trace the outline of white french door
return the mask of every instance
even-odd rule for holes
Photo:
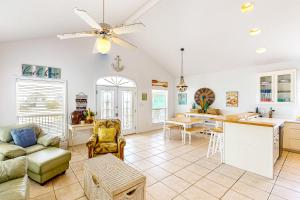
[[[131,134],[136,132],[136,88],[119,87],[113,86],[97,86],[97,118],[102,119],[113,119],[117,118],[121,120],[122,130],[122,134],[126,135],[127,134]]]

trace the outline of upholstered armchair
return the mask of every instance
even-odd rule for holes
[[[121,136],[121,124],[120,120],[116,119],[109,119],[107,120],[95,120],[94,123],[93,134],[89,139],[86,145],[87,145],[88,149],[88,157],[90,158],[94,157],[98,155],[110,153],[114,154],[117,157],[123,160],[124,160],[124,148],[126,144],[126,143],[125,139]],[[116,132],[115,141],[110,143],[106,142],[99,142],[98,140],[98,136],[99,128],[115,128]]]

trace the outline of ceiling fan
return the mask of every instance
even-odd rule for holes
[[[92,28],[92,30],[83,32],[73,33],[69,33],[57,35],[58,39],[71,39],[76,38],[93,37],[97,37],[93,50],[93,53],[98,53],[107,54],[111,48],[111,42],[123,47],[134,49],[136,48],[136,46],[123,39],[120,38],[119,35],[137,32],[143,30],[145,26],[143,23],[137,23],[113,27],[105,22],[104,4],[104,0],[103,1],[103,14],[102,23],[97,23],[87,12],[87,11],[76,8],[74,9],[74,13],[76,14]]]

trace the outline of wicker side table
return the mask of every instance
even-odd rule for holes
[[[89,200],[145,200],[145,187],[146,177],[142,173],[131,167],[126,164],[111,154],[107,154],[105,155],[96,157],[88,160],[84,165],[84,189],[85,193]]]

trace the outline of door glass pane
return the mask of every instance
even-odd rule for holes
[[[283,75],[278,75],[277,87],[277,101],[280,102],[291,102],[291,74],[285,74]]]
[[[114,90],[109,90],[101,89],[99,93],[100,101],[100,118],[103,119],[109,119],[114,117]]]
[[[264,77],[260,77],[260,101],[263,102],[271,102],[272,100],[272,76],[262,76]]]
[[[121,104],[122,110],[122,129],[124,130],[128,129],[132,129],[133,127],[133,92],[131,91],[121,91],[122,100]]]

